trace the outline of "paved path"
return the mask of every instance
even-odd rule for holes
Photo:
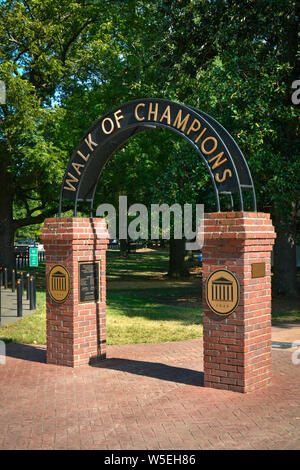
[[[272,346],[284,349],[292,349],[294,345],[298,343],[300,347],[300,323],[290,323],[288,324],[284,324],[280,326],[272,326]]]
[[[6,289],[3,287],[1,287],[1,325],[3,325],[17,321],[20,317],[17,317],[17,292],[12,293],[10,288]],[[24,290],[24,294],[22,299],[23,311],[23,318],[33,312],[29,307],[29,300],[26,300],[26,293]]]
[[[108,359],[97,366],[86,366],[76,369],[45,364],[45,347],[15,344],[6,345],[8,356],[5,365],[0,365],[0,449],[9,449],[207,449],[300,449],[300,365],[292,364],[291,351],[273,350],[273,384],[261,391],[245,394],[204,388],[202,368],[202,340],[191,340],[175,343],[110,346],[108,350]]]

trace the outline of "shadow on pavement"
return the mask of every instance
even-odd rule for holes
[[[203,372],[188,369],[179,367],[171,366],[161,363],[157,363],[142,361],[128,359],[114,358],[110,358],[103,361],[92,360],[89,364],[93,367],[122,371],[137,375],[154,378],[162,380],[203,387],[204,377]]]
[[[6,344],[6,356],[28,361],[46,363],[46,349],[40,346],[31,345],[19,343],[15,343],[11,342]]]
[[[204,374],[203,372],[180,367],[172,366],[166,364],[160,363],[118,358],[108,358],[110,359],[103,360],[91,359],[90,364],[92,367],[120,371],[151,378],[183,384],[203,387],[204,379]],[[42,346],[17,343],[6,343],[6,356],[32,362],[46,363],[46,348]]]

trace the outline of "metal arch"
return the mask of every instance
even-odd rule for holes
[[[216,198],[217,206],[217,210],[219,213],[220,209],[220,203],[219,194],[215,183],[213,174],[207,162],[196,145],[189,139],[180,132],[179,131],[172,128],[172,131],[176,133],[182,137],[190,143],[200,155],[204,163],[210,174],[214,189]],[[97,182],[96,183],[92,191],[92,195],[91,200],[94,201],[95,194],[97,187],[98,182],[103,170],[104,169],[102,169],[98,176]],[[157,127],[166,128],[170,130],[170,127],[165,125],[160,124],[160,125],[154,127]],[[107,162],[109,159],[115,152],[114,152],[108,157]],[[93,201],[91,207],[92,209],[93,207]],[[133,133],[134,136],[137,133]],[[79,192],[79,187],[78,190]]]
[[[146,129],[142,129],[137,132],[135,126],[133,126],[133,131],[128,138],[121,141],[107,158],[106,163],[115,152],[116,152],[118,148],[126,142],[131,137],[139,132],[149,129],[150,124],[152,128],[156,127],[165,128],[171,130],[179,135],[189,142],[189,144],[193,146],[197,152],[201,157],[205,164],[211,177],[215,193],[217,205],[217,210],[220,211],[220,204],[219,193],[217,189],[213,173],[212,173],[211,169],[199,148],[195,144],[195,143],[181,132],[174,128],[164,124],[159,123],[154,126],[152,121],[145,121],[142,125],[146,127]],[[227,148],[221,137],[217,134],[224,147],[228,152],[228,156],[230,157],[233,169],[234,169],[236,176],[239,192],[241,206],[241,210],[243,210],[243,202],[241,190],[239,183],[238,175],[236,169],[235,165]],[[98,176],[97,182],[92,190],[91,198],[93,201],[95,194],[97,184],[103,170],[102,168]],[[83,179],[81,179],[79,185],[77,193],[79,195],[80,189]],[[74,211],[77,212],[77,206],[78,198],[76,198]],[[129,131],[127,127],[123,132]],[[231,198],[231,206],[233,206],[232,201],[232,195]],[[123,131],[119,131],[119,136]],[[207,122],[204,118],[203,121]]]
[[[115,137],[123,133],[127,133],[129,129],[130,131],[128,137],[126,137],[119,142],[118,141],[112,150],[107,157],[102,168],[100,170],[98,174],[97,179],[94,186],[91,188],[90,193],[91,193],[90,197],[92,200],[92,208],[93,206],[93,202],[98,181],[101,174],[106,164],[112,155],[128,140],[134,135],[148,129],[142,129],[138,132],[135,126],[131,132],[131,128],[127,128],[120,131],[111,136],[105,143],[108,144],[113,141]],[[79,198],[82,183],[84,180],[84,176],[80,179],[78,187],[76,192],[76,196],[74,202],[74,214],[76,217],[77,211],[77,204],[80,199]],[[85,171],[88,171],[89,164],[85,167]],[[103,116],[97,123],[106,117]],[[106,116],[110,114],[108,112]],[[88,133],[84,136],[86,137]],[[98,126],[93,126],[96,127]]]
[[[192,145],[194,146],[196,150],[200,155],[205,163],[208,169],[213,182],[214,189],[216,194],[218,211],[220,210],[219,194],[222,192],[218,192],[214,178],[209,166],[208,167],[207,162],[199,148],[195,146],[193,140],[186,137],[182,131],[178,131],[173,127],[169,125],[165,125],[157,122],[149,121],[145,121],[139,125],[142,127],[164,127],[169,129],[183,137]],[[239,181],[239,176],[234,161],[224,140],[216,130],[214,126],[207,121],[203,116],[202,119],[206,124],[207,126],[212,128],[215,133],[218,137],[227,153],[231,163],[232,169],[235,175],[237,186],[237,192],[239,193],[240,205],[240,209],[243,210],[243,202],[242,193]],[[183,104],[177,103],[162,99],[154,100],[147,98],[148,99],[135,100],[131,102],[123,104],[124,108],[127,104],[138,103],[145,101],[149,102],[154,101],[159,103],[168,104],[173,104],[179,106],[187,111],[192,110],[195,115],[199,118],[199,115],[197,111]],[[98,122],[99,122],[106,117],[104,115]],[[110,111],[106,116],[113,112],[114,110]],[[119,146],[113,150],[113,154]],[[142,129],[138,132],[140,132],[147,129]],[[125,140],[121,142],[122,145],[125,141]],[[134,130],[133,134],[137,133]],[[126,132],[127,128],[123,130]]]
[[[209,171],[213,181],[218,203],[218,211],[219,209],[219,203],[218,192],[216,189],[216,185],[211,171],[206,161],[200,151],[198,147],[194,144],[192,140],[186,137],[182,132],[172,128],[172,130],[176,132],[184,137],[195,147],[198,152],[202,157]],[[142,122],[141,126],[136,127],[134,125],[134,130],[126,139],[122,139],[121,142],[117,142],[117,143],[112,150],[111,154],[113,154],[119,146],[125,142],[132,134],[135,134],[138,127],[142,127],[141,130],[145,130],[144,127],[158,127],[154,126],[152,121]],[[75,205],[75,214],[76,214],[78,198],[79,194],[80,194],[81,184],[84,179],[83,177],[80,182],[76,192]],[[236,177],[238,183],[238,176],[235,168],[234,161],[233,163],[230,154],[227,155],[230,157],[232,163],[232,167],[235,171]],[[226,150],[228,151],[223,141],[218,134],[217,134]],[[164,125],[160,123],[159,127],[163,127],[170,128],[170,126]],[[107,155],[106,162],[110,156],[111,155]],[[127,130],[125,128],[125,133]],[[93,200],[93,195],[92,198]]]
[[[215,193],[217,205],[217,211],[220,211],[220,204],[219,193],[217,189],[214,177],[210,167],[207,162],[199,148],[195,144],[193,141],[186,136],[180,131],[170,126],[163,124],[159,123],[155,125],[155,128],[159,127],[164,128],[171,130],[179,135],[189,142],[193,146],[197,152],[201,157],[209,172],[213,185]],[[132,126],[133,130],[129,137],[121,141],[121,143],[118,143],[109,156],[108,156],[105,164],[116,151],[122,145],[131,137],[139,132],[148,131],[150,124],[153,129],[153,121],[146,121],[139,127],[143,127],[140,131],[136,132],[136,126],[134,125]],[[243,202],[237,172],[233,160],[228,152],[228,156],[229,156],[231,160],[232,166],[235,172],[238,185],[241,205],[241,210],[243,210]],[[80,192],[81,185],[84,179],[83,177],[79,183],[79,184],[74,205],[74,214],[76,217],[77,211],[78,195]],[[98,176],[96,184],[92,190],[92,194],[91,199],[94,199],[96,189],[98,181],[100,177],[104,167],[103,167],[100,172]],[[120,131],[112,136],[112,140],[116,135],[120,135],[125,132],[132,128],[130,127]],[[219,137],[227,151],[228,150],[221,137]],[[205,123],[207,121],[204,119]]]
[[[223,132],[230,142],[231,145],[236,149],[240,163],[243,165],[249,179],[249,183],[245,184],[241,183],[241,188],[247,188],[252,190],[252,196],[254,211],[257,211],[257,206],[255,190],[251,173],[247,162],[245,158],[243,153],[237,143],[233,138],[229,132],[223,127],[221,123],[216,120],[211,116],[204,112],[195,108],[189,107],[195,110],[198,114],[206,117],[209,121],[213,122],[215,126]]]
[[[192,107],[167,100],[159,99],[144,98],[126,103],[110,111],[103,116],[92,126],[79,143],[72,155],[65,173],[60,193],[59,210],[59,217],[61,213],[63,196],[74,201],[74,216],[77,212],[77,203],[81,200],[90,201],[90,214],[93,209],[93,202],[98,181],[106,163],[119,147],[123,145],[129,138],[138,133],[157,127],[169,129],[187,140],[196,150],[204,162],[212,179],[217,201],[218,211],[220,211],[219,194],[229,194],[232,202],[232,192],[238,192],[241,210],[243,210],[243,202],[242,189],[252,189],[254,210],[256,210],[255,192],[250,171],[242,153],[234,140],[221,124],[205,113]],[[223,185],[224,179],[216,184],[214,175],[208,161],[210,157],[205,158],[200,149],[200,142],[198,145],[192,140],[194,128],[192,132],[192,137],[185,136],[185,129],[177,129],[173,120],[173,127],[168,119],[168,125],[158,121],[156,116],[155,120],[146,120],[144,116],[142,122],[135,117],[133,121],[133,106],[139,104],[143,106],[157,105],[158,109],[160,105],[165,106],[164,114],[167,107],[172,108],[173,119],[177,111],[177,117],[180,110],[189,113],[189,118],[198,120],[201,125],[205,124],[212,134],[219,140],[221,149],[230,163],[227,167],[234,172],[234,178]],[[78,165],[78,153],[86,151],[88,143],[87,139],[90,135],[96,141],[97,131],[99,135],[101,123],[117,112],[122,112],[125,124],[123,128],[121,125],[119,130],[114,132],[110,136],[104,135],[100,137],[94,157],[89,160],[85,166],[76,188],[72,189],[76,194],[64,191],[68,173],[73,170],[71,165]],[[84,181],[86,186],[81,188]],[[163,112],[159,109],[161,117]],[[149,110],[148,119],[151,114]],[[245,182],[251,184],[240,184]]]
[[[94,199],[99,179],[103,171],[106,164],[113,154],[128,140],[135,135],[136,135],[141,132],[148,130],[146,129],[137,130],[136,128],[133,128],[133,130],[128,137],[121,141],[107,157],[106,161],[104,165],[101,169],[99,173],[96,181],[90,192],[91,193],[90,204],[90,214],[92,214],[94,203]],[[77,208],[78,196],[75,200],[74,205],[74,215],[76,211],[77,213]],[[82,181],[82,179],[81,179],[78,187],[77,194],[79,194]],[[128,131],[127,127],[124,131]],[[121,130],[119,134],[123,133],[122,132]],[[151,126],[152,128],[155,126]]]

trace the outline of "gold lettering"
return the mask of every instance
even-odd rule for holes
[[[113,132],[114,128],[114,124],[112,119],[110,118],[105,118],[102,122],[102,129],[105,134],[111,134]],[[108,121],[110,125],[110,129],[108,130],[106,130],[105,126],[105,122]]]
[[[82,152],[78,150],[77,153],[83,160],[87,162],[90,157],[90,154],[88,154],[85,156],[81,153]]]
[[[140,103],[136,106],[135,111],[135,117],[138,121],[142,121],[146,118],[142,117],[139,117],[138,113],[138,109],[141,107],[145,107],[145,103]]]
[[[207,128],[204,128],[198,136],[195,141],[195,143],[197,143],[207,130]]]
[[[119,120],[123,119],[124,117],[123,115],[119,116],[117,115],[122,112],[120,108],[119,110],[114,113],[115,121],[116,119],[117,127],[119,128],[121,127],[119,123]]]
[[[90,133],[89,132],[87,140],[86,138],[85,141],[85,142],[91,151],[95,150],[93,148],[93,144],[95,147],[98,146],[98,144],[92,140],[92,137]]]
[[[78,178],[77,178],[69,172],[68,171],[68,175],[70,179],[66,179],[66,183],[68,186],[69,187],[65,186],[64,189],[71,191],[76,191],[76,189],[73,185],[72,183],[78,182]]]
[[[187,132],[187,135],[189,135],[191,131],[197,132],[201,127],[201,122],[200,124],[199,120],[195,119],[194,120],[189,128]],[[195,127],[195,124],[197,124],[197,127]]]
[[[150,102],[149,107],[148,115],[148,119],[149,121],[151,119],[151,115],[155,115],[154,116],[153,120],[157,121],[158,109],[158,103],[155,104],[155,109],[153,112],[152,102]]]
[[[217,140],[213,137],[208,137],[202,142],[201,146],[201,150],[203,153],[208,155],[212,153],[216,150],[218,144]],[[207,151],[205,148],[205,143],[209,141],[210,140],[212,140],[214,144],[214,146],[210,149],[212,150]]]
[[[165,110],[160,119],[160,123],[161,122],[165,119],[166,119],[168,124],[169,124],[170,126],[171,122],[170,105],[168,105]]]
[[[232,175],[232,173],[230,169],[226,169],[223,173],[223,174],[222,178],[220,178],[218,173],[215,174],[215,178],[217,182],[221,183],[224,182],[227,176],[226,177],[227,173],[231,179]]]
[[[81,173],[80,168],[84,167],[84,165],[82,164],[74,163],[73,161],[72,165],[75,170],[80,177]]]
[[[224,154],[223,150],[222,152],[221,152],[217,155],[213,157],[209,160],[209,163],[214,162],[212,161],[216,160],[212,167],[213,171],[215,169],[227,161],[227,160],[226,156],[222,161],[220,161]]]
[[[179,130],[182,126],[182,132],[184,132],[187,125],[188,119],[189,121],[190,114],[187,114],[183,120],[182,119],[182,110],[180,109],[177,114],[177,115],[173,124],[174,128],[176,126]]]

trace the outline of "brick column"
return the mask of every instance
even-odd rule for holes
[[[104,218],[73,218],[54,218],[46,219],[41,237],[43,241],[46,253],[46,275],[47,279],[51,268],[58,264],[66,268],[70,276],[70,293],[67,299],[62,303],[58,303],[51,299],[47,288],[47,363],[74,367],[80,365],[88,363],[92,357],[105,357],[106,349],[106,332],[105,317],[106,295],[106,250],[109,236]],[[100,262],[100,300],[83,303],[79,302],[79,262]]]
[[[242,392],[253,391],[270,383],[271,379],[271,252],[275,236],[274,229],[269,214],[248,212],[221,212],[205,214],[204,225],[203,270],[203,306],[204,316],[203,321],[204,333],[204,386]],[[206,281],[211,272],[218,269],[226,269],[232,272],[238,280],[240,285],[240,300],[237,309],[227,317],[221,317],[211,311],[207,305],[205,291]],[[252,263],[265,263],[265,277],[252,278]]]

